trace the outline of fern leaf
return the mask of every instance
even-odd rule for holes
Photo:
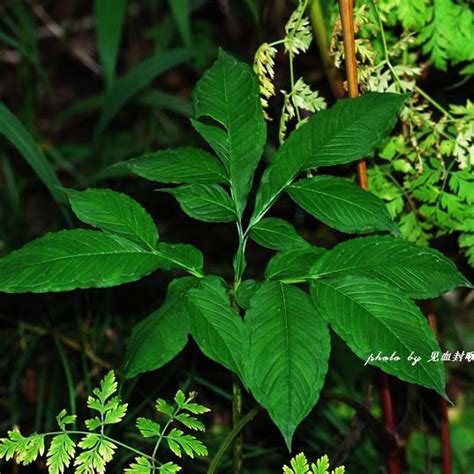
[[[136,426],[140,432],[142,436],[146,438],[155,437],[159,436],[161,433],[161,428],[159,424],[149,419],[143,417],[139,417],[136,421]]]
[[[126,468],[124,472],[126,473],[133,474],[151,474],[152,470],[152,465],[148,459],[142,456],[140,456],[135,458],[134,462],[127,468]]]
[[[58,474],[63,473],[65,468],[69,467],[71,461],[74,457],[75,453],[75,444],[66,432],[53,437],[47,453],[47,463],[49,474]]]
[[[171,451],[179,457],[182,457],[182,450],[188,457],[194,458],[194,455],[203,456],[207,455],[208,453],[207,449],[203,443],[195,437],[191,435],[186,434],[185,435],[183,431],[176,428],[173,428],[166,437],[167,442],[169,447]]]

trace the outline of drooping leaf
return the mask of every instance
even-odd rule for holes
[[[55,201],[61,204],[66,203],[66,198],[63,192],[59,188],[61,184],[53,168],[42,153],[35,141],[18,119],[0,102],[0,134],[18,150],[28,164],[47,188]]]
[[[454,288],[462,286],[471,286],[450,260],[434,249],[428,247],[415,245],[402,239],[385,236],[374,236],[354,239],[342,243],[336,246],[319,259],[311,270],[311,274],[316,277],[351,275],[362,275],[382,280],[396,287],[409,297],[416,298],[434,298]]]
[[[199,81],[194,92],[194,106],[196,118],[209,117],[217,123],[210,125],[197,120],[193,122],[195,127],[203,136],[221,159],[228,172],[238,215],[242,214],[252,183],[254,173],[263,151],[266,140],[266,126],[259,97],[259,86],[253,70],[246,64],[238,61],[223,51],[219,49],[219,57],[212,67],[205,73]]]
[[[296,279],[298,280],[307,278],[311,273],[311,269],[326,251],[321,248],[315,247],[309,246],[289,250],[285,250],[276,254],[269,262],[265,271],[265,278],[271,280],[289,280]]]
[[[252,239],[264,247],[274,250],[286,250],[300,246],[309,246],[309,243],[300,236],[292,225],[283,219],[270,217],[261,220],[256,225],[252,227],[249,234]]]
[[[327,225],[340,231],[350,233],[359,233],[388,230],[398,232],[398,228],[392,220],[385,203],[381,199],[352,183],[338,177],[320,175],[315,177],[301,180],[288,187],[288,193],[294,201],[309,213]]]
[[[289,448],[295,430],[303,419],[307,416],[318,400],[327,370],[330,347],[329,333],[326,325],[308,295],[299,288],[277,282],[264,282],[253,298],[245,319],[245,323],[248,333],[248,345],[244,353],[244,364],[245,382],[258,402],[267,409],[271,417],[282,433]]]
[[[222,186],[215,184],[204,185],[202,184],[190,184],[181,186],[174,188],[160,189],[160,191],[169,193],[175,196],[184,212],[189,216],[195,219],[206,222],[231,222],[236,220],[236,213],[234,203],[229,195]]]
[[[119,49],[123,22],[125,17],[127,2],[126,0],[95,0],[96,31],[98,50],[106,83],[109,88],[112,84],[115,76],[115,70]]]
[[[171,281],[168,291],[167,296],[163,305],[134,327],[129,341],[123,369],[127,378],[132,378],[141,373],[158,369],[174,358],[186,346],[190,329],[188,314],[185,305],[185,300],[188,290],[198,285],[199,280],[192,277],[185,277]]]
[[[140,157],[127,161],[126,165],[133,173],[150,180],[165,183],[188,183],[192,184],[197,183],[205,184],[214,183],[226,183],[226,173],[224,168],[218,160],[208,153],[198,148],[186,147],[181,148],[162,150],[152,153],[148,153]]]
[[[359,276],[340,276],[313,281],[311,285],[312,298],[325,319],[356,355],[366,362],[371,355],[389,358],[393,355],[398,356],[400,361],[376,360],[367,362],[388,373],[408,382],[422,385],[435,390],[444,396],[445,378],[442,362],[429,362],[433,352],[441,352],[433,332],[418,307],[393,285],[376,279]],[[413,364],[409,359],[409,355],[422,357],[418,364]]]
[[[109,90],[104,102],[103,107],[95,132],[96,139],[103,133],[111,121],[128,101],[131,98],[153,81],[156,77],[178,65],[190,60],[197,56],[208,56],[212,54],[212,50],[200,48],[186,48],[184,49],[176,49],[161,52],[132,67],[128,73],[115,81],[111,89]]]
[[[255,209],[252,216],[251,225],[259,221],[276,199],[302,170],[348,163],[368,156],[391,131],[397,120],[398,113],[407,96],[389,93],[368,93],[360,97],[340,100],[329,109],[317,113],[292,133],[280,148],[271,164],[264,173],[257,195]]]
[[[22,248],[11,253],[0,260],[0,291],[11,293],[26,292],[66,291],[78,288],[107,287],[135,281],[157,269],[160,265],[162,260],[159,256],[144,249],[135,243],[121,237],[97,231],[78,229],[48,234],[27,244]]]
[[[191,334],[204,354],[211,359],[240,375],[242,371],[242,348],[245,337],[245,328],[242,319],[231,307],[227,294],[227,289],[221,280],[216,277],[207,277],[201,284],[200,288],[190,290],[186,301],[191,323]]]
[[[158,239],[158,233],[155,225],[151,217],[140,204],[125,194],[107,189],[88,189],[84,191],[78,191],[70,189],[66,191],[73,211],[80,220],[97,228],[122,236],[147,248],[154,248]]]

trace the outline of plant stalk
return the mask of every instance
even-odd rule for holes
[[[335,66],[333,61],[329,53],[329,48],[327,38],[327,30],[321,4],[321,0],[311,0],[309,11],[311,21],[315,40],[318,46],[319,51],[332,94],[337,99],[345,97],[346,93],[343,86],[343,81],[339,70]]]
[[[353,98],[359,96],[358,77],[355,44],[355,32],[353,12],[354,7],[353,0],[339,0],[341,22],[343,33],[346,72],[349,96]],[[394,435],[395,429],[392,399],[387,375],[382,372],[381,374],[380,393],[386,431]],[[389,474],[402,474],[402,463],[398,451],[388,454],[387,467]],[[358,184],[363,190],[368,190],[368,183],[366,165],[365,160],[360,160],[357,164],[356,171]]]
[[[242,415],[242,387],[237,375],[233,374],[232,397],[232,414],[233,428],[239,425]],[[240,433],[235,436],[233,443],[233,470],[234,474],[241,474],[243,465],[243,435]]]
[[[440,437],[442,460],[442,469],[443,474],[452,474],[452,459],[451,446],[447,405],[446,400],[440,396],[438,396],[439,411],[440,419]],[[439,334],[437,328],[436,316],[431,300],[428,304],[428,314],[427,319],[437,339],[439,340]]]

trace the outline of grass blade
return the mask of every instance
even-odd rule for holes
[[[190,24],[190,16],[191,8],[190,10],[189,0],[168,0],[169,6],[178,30],[184,45],[188,47],[192,44],[192,40]]]
[[[96,27],[97,45],[106,85],[108,90],[112,86],[115,76],[115,71],[122,31],[122,27],[126,12],[127,0],[96,0],[95,5]]]
[[[44,156],[33,138],[21,123],[4,104],[0,103],[0,132],[19,152],[46,186],[56,202],[63,204],[67,202],[64,194],[59,188],[61,184],[53,168]]]
[[[130,71],[124,76],[116,81],[106,97],[103,108],[95,133],[95,139],[97,140],[105,130],[111,121],[128,101],[132,97],[148,85],[158,76],[176,66],[192,59],[198,56],[210,56],[216,52],[213,48],[185,48],[171,50],[157,54],[132,67]]]

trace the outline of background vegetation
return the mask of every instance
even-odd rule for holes
[[[42,234],[75,224],[57,188],[111,187],[135,197],[158,221],[160,234],[169,242],[185,240],[205,252],[210,272],[230,275],[236,244],[232,224],[216,225],[193,222],[182,213],[172,196],[153,192],[153,184],[131,177],[118,163],[151,150],[181,145],[203,145],[188,120],[192,113],[190,93],[202,72],[216,57],[218,45],[251,64],[260,45],[285,37],[285,25],[296,4],[289,1],[225,0],[138,0],[101,2],[13,0],[0,3],[0,253],[5,254]],[[398,128],[369,163],[370,188],[387,201],[405,236],[416,243],[433,245],[451,258],[470,281],[474,281],[474,159],[473,136],[474,106],[469,100],[474,69],[473,14],[467,2],[450,0],[386,0],[356,4],[357,44],[362,90],[413,92]],[[119,289],[85,290],[62,294],[0,296],[0,433],[18,424],[24,432],[53,430],[56,415],[64,408],[85,418],[85,397],[110,368],[120,375],[126,343],[133,326],[162,302],[169,277],[160,272]],[[327,452],[335,465],[345,464],[349,472],[382,472],[386,445],[373,369],[364,366],[337,340],[323,398],[295,435],[294,452],[305,451],[312,460]],[[178,388],[198,391],[198,401],[212,409],[204,418],[208,428],[204,440],[210,455],[183,467],[185,472],[204,472],[231,427],[231,386],[221,367],[204,359],[191,343],[178,357],[159,371],[136,378],[121,386],[121,396],[133,409],[122,423],[123,436],[134,444],[134,418],[151,413],[156,397],[172,399]],[[315,38],[308,52],[295,58],[294,67],[324,102],[307,93],[303,117],[344,94],[342,58],[342,43],[336,1],[308,2]],[[398,438],[409,473],[440,472],[437,399],[429,392],[393,380]],[[455,405],[449,408],[454,472],[469,473],[474,462],[473,362],[448,362],[448,392]],[[474,351],[473,293],[465,290],[448,294],[425,310],[436,311],[442,348],[451,351]],[[277,473],[290,458],[279,433],[263,412],[246,427],[244,450],[246,473]],[[269,161],[281,135],[280,110],[287,110],[289,130],[294,126],[285,91],[292,92],[288,57],[281,51],[275,57],[274,95],[268,100],[269,132],[273,144],[264,153]],[[291,220],[309,241],[330,246],[344,237],[304,216],[289,199],[280,199],[273,215]],[[271,254],[250,243],[248,277],[260,276]],[[246,396],[243,412],[251,410],[256,402]],[[222,472],[230,472],[231,458],[223,460]],[[45,472],[40,462],[32,467],[31,472]],[[354,170],[348,166],[344,176],[351,176]],[[114,466],[120,472],[124,457]]]

